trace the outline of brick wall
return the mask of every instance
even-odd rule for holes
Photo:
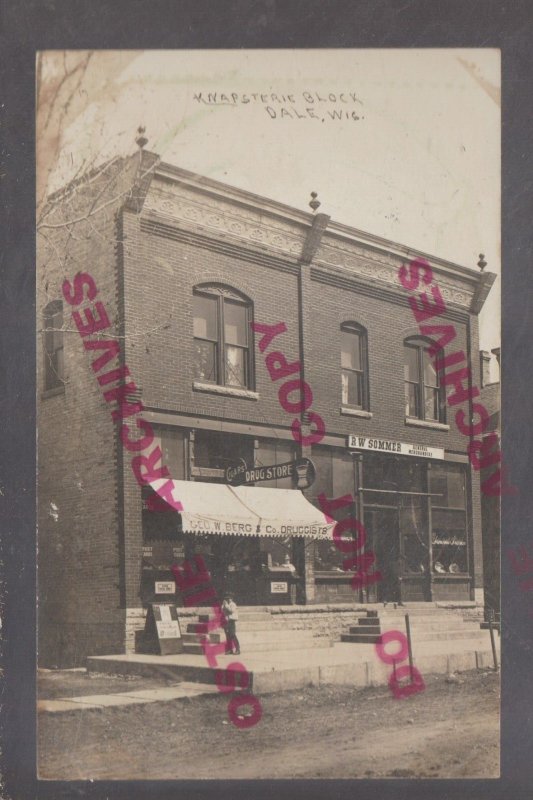
[[[257,401],[193,391],[193,326],[192,309],[193,287],[199,283],[216,282],[229,285],[252,300],[255,321],[269,323],[283,319],[289,330],[274,341],[291,361],[298,359],[298,329],[297,276],[288,272],[267,268],[253,260],[253,256],[237,259],[203,245],[178,242],[150,231],[141,230],[141,218],[127,212],[124,219],[125,245],[125,306],[128,329],[127,360],[142,388],[144,406],[179,412],[290,427],[290,418],[280,407],[277,395],[277,386],[271,382],[262,357],[256,347],[256,390],[261,398]],[[134,332],[146,334],[134,338]]]
[[[120,532],[118,509],[117,461],[119,453],[111,415],[90,365],[91,359],[71,318],[71,307],[64,302],[64,347],[65,381],[63,390],[44,393],[44,359],[42,334],[38,336],[37,369],[38,406],[38,548],[39,660],[42,665],[76,666],[83,663],[87,655],[124,651],[124,610],[121,603]],[[117,210],[131,186],[136,160],[117,160],[63,197],[53,198],[38,233],[37,329],[42,329],[42,310],[49,301],[62,298],[61,284],[81,270],[92,273],[113,325],[108,333],[116,333],[120,328],[117,303]]]
[[[313,388],[314,404],[323,416],[328,434],[345,434],[354,433],[434,446],[461,453],[466,453],[466,440],[453,423],[453,412],[447,411],[448,431],[409,426],[405,421],[403,342],[406,337],[419,334],[405,291],[398,292],[395,302],[385,297],[373,297],[352,288],[329,286],[314,280],[311,285],[309,334],[306,338],[306,379]],[[367,332],[369,371],[369,388],[371,420],[341,415],[341,382],[340,375],[341,323],[350,321],[362,325]],[[453,321],[458,335],[447,351],[466,350],[466,324]]]

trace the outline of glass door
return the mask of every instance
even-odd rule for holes
[[[400,541],[400,572],[402,592],[402,601],[430,601],[430,575],[429,540],[427,498],[422,495],[399,494],[399,519]]]
[[[400,544],[398,520],[398,509],[394,507],[373,507],[365,504],[364,522],[368,537],[367,553],[370,548],[376,557],[375,570],[381,572],[381,580],[369,586],[367,592],[366,602],[399,602],[401,598],[400,589],[401,566],[400,561]]]

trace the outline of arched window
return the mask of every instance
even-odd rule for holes
[[[421,338],[412,338],[404,340],[404,376],[406,417],[429,421],[444,422],[445,407],[443,392],[440,383],[437,360],[429,354],[430,342]]]
[[[64,386],[63,330],[63,308],[62,301],[56,300],[49,303],[45,308],[43,316],[44,328],[44,387],[45,391],[58,388]]]
[[[195,380],[231,387],[249,389],[253,388],[251,335],[252,305],[249,300],[234,290],[218,284],[195,286],[193,298],[194,373]]]
[[[364,410],[368,410],[369,406],[368,375],[367,338],[365,329],[354,323],[342,323],[341,328],[341,370],[342,406]]]

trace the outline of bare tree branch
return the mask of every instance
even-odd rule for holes
[[[132,194],[132,187],[129,187],[121,192],[119,192],[110,199],[99,206],[95,207],[96,203],[109,187],[119,176],[125,170],[127,165],[126,164],[119,174],[112,177],[98,194],[90,209],[84,214],[73,219],[67,220],[57,223],[40,223],[38,226],[38,231],[44,228],[49,229],[57,229],[71,226],[87,220],[92,216],[97,214],[114,203],[120,198]],[[143,173],[137,179],[142,180],[154,170],[155,165],[152,165]]]

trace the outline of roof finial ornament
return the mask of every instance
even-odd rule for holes
[[[144,135],[146,130],[145,126],[140,125],[137,130],[138,135],[135,140],[138,147],[142,150],[148,142],[148,139]]]
[[[484,254],[479,254],[479,259],[477,265],[482,273],[483,271],[487,265]]]
[[[319,208],[321,204],[319,200],[317,199],[318,195],[315,191],[311,192],[311,200],[309,203],[309,205],[313,211],[314,212],[316,212],[318,208]]]

